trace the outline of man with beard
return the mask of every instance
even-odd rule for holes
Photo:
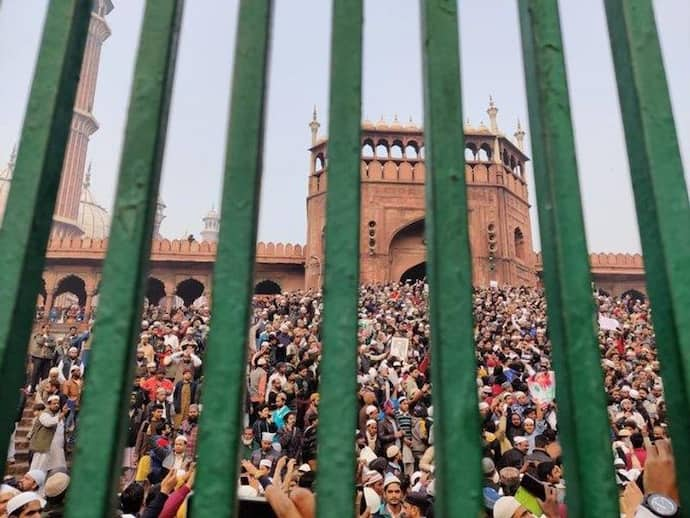
[[[263,433],[260,437],[260,444],[259,448],[254,450],[251,456],[251,463],[255,466],[259,468],[261,467],[261,462],[265,460],[270,461],[271,471],[274,466],[279,456],[279,455],[273,447],[273,441],[275,434],[273,433]]]
[[[187,439],[187,456],[194,456],[197,440],[198,428],[199,406],[196,404],[189,405],[187,418],[183,420],[180,429],[180,433],[184,435]]]
[[[35,452],[31,464],[31,470],[39,469],[45,472],[61,468],[66,468],[66,463],[64,447],[64,418],[69,410],[66,404],[61,410],[60,405],[61,401],[59,395],[51,395],[47,400],[47,409],[38,416],[38,425],[31,438],[29,449]]]
[[[240,458],[243,460],[251,460],[252,455],[254,450],[254,433],[252,427],[245,427],[241,436],[240,451]]]
[[[395,418],[395,410],[392,401],[388,400],[383,404],[384,415],[384,419],[378,423],[378,434],[382,450],[385,451],[389,446],[394,445],[400,448],[401,444],[401,439],[404,435],[404,433],[400,428]]]
[[[302,432],[296,425],[296,414],[293,412],[289,412],[285,417],[285,424],[278,432],[278,437],[282,452],[286,454],[290,458],[295,459],[299,457],[302,440]]]
[[[66,356],[61,359],[57,366],[58,370],[60,371],[59,376],[60,381],[63,382],[71,377],[72,369],[76,366],[80,371],[80,375],[83,375],[84,369],[83,362],[78,358],[79,350],[75,347],[70,347]]]
[[[183,420],[187,418],[190,406],[197,401],[197,384],[193,379],[193,370],[187,367],[184,371],[182,380],[178,381],[175,385],[173,392],[174,424],[178,430]]]

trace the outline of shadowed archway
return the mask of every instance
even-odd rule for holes
[[[176,292],[177,296],[183,300],[185,306],[188,307],[204,293],[205,287],[201,282],[193,278],[189,278],[181,282],[177,285]]]
[[[164,284],[161,280],[154,277],[149,277],[147,285],[146,294],[146,298],[149,304],[156,306],[159,306],[161,302],[165,297],[165,288]]]
[[[628,296],[633,300],[638,300],[641,302],[645,302],[647,298],[645,294],[639,291],[634,289],[632,289],[625,291],[621,296],[621,298],[626,298],[624,297]]]
[[[389,250],[390,270],[388,274],[388,278],[393,281],[400,279],[405,280],[407,272],[416,266],[421,264],[425,264],[426,256],[425,230],[424,219],[417,219],[400,228],[394,233],[389,245]]]
[[[80,306],[85,306],[86,302],[86,287],[85,282],[82,278],[72,274],[70,274],[60,280],[57,285],[55,293],[54,306],[61,307],[68,307],[73,304],[77,304]]]
[[[426,280],[426,262],[422,262],[410,268],[403,273],[400,278],[400,282],[404,282],[409,281],[414,282],[418,280]]]
[[[282,293],[280,285],[275,282],[271,280],[263,280],[256,284],[254,290],[254,294],[259,295],[277,295]]]

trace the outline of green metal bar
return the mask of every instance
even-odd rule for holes
[[[221,231],[213,279],[214,321],[205,360],[203,407],[199,429],[200,437],[198,449],[199,464],[198,477],[192,506],[194,516],[229,516],[235,512],[239,436],[245,381],[247,336],[253,287],[253,272],[255,256],[257,222],[261,181],[264,125],[264,103],[267,86],[272,0],[242,0],[239,8],[228,138],[223,191]]]
[[[665,394],[676,459],[685,459],[690,453],[690,313],[686,310],[690,305],[690,280],[688,269],[690,262],[690,240],[687,235],[690,224],[690,209],[661,51],[656,28],[652,3],[648,0],[629,2],[606,0],[605,5],[625,132],[634,195],[647,276],[647,286],[653,306],[653,319],[663,378],[666,384]],[[684,510],[690,509],[690,462],[676,462],[677,477]]]
[[[427,257],[430,287],[430,319],[433,342],[432,367],[435,408],[435,431],[437,493],[435,511],[440,517],[463,516],[478,516],[481,508],[481,455],[472,308],[472,277],[464,162],[464,138],[461,99],[460,66],[457,2],[450,0],[429,0],[422,3],[422,17],[425,118],[425,144],[427,152],[426,215]]]
[[[519,5],[530,119],[535,141],[534,166],[540,218],[549,218],[551,234],[542,234],[544,249],[550,251],[544,257],[544,272],[554,271],[545,276],[549,322],[560,319],[560,325],[550,331],[554,350],[561,349],[564,361],[555,363],[556,372],[569,386],[558,394],[566,396],[570,417],[566,440],[572,443],[564,452],[568,480],[576,479],[575,491],[568,490],[569,516],[619,517],[619,510],[609,439],[609,427],[597,339],[587,248],[579,192],[578,175],[569,103],[558,7],[554,0],[521,0]]]
[[[326,220],[323,342],[325,346],[321,367],[319,427],[318,431],[317,510],[319,518],[336,518],[355,515],[354,504],[355,461],[351,447],[357,420],[356,379],[357,310],[359,290],[361,121],[363,0],[333,0],[330,73],[329,154],[328,180],[330,193],[327,199]]]
[[[121,472],[121,459],[124,442],[124,426],[130,391],[136,339],[140,331],[140,315],[150,253],[151,237],[166,136],[178,41],[184,0],[157,0],[146,5],[131,96],[113,219],[110,233],[108,253],[104,264],[99,317],[94,330],[95,339],[83,397],[73,475],[67,507],[70,518],[107,516],[112,513],[115,491]]]
[[[68,138],[91,11],[91,2],[87,0],[66,1],[49,3],[41,45],[30,94],[13,181],[0,234],[0,298],[6,305],[0,316],[0,377],[3,381],[3,388],[0,392],[0,451],[6,452],[19,398],[18,390],[24,381],[26,347],[30,337],[36,299],[40,286],[43,271],[45,254],[66,146]]]
[[[577,458],[577,451],[574,440],[575,434],[575,422],[571,403],[574,399],[571,378],[568,372],[565,351],[560,347],[554,347],[551,353],[554,369],[558,374],[556,388],[558,407],[558,427],[561,445],[566,458]],[[544,202],[539,204],[538,217],[541,235],[551,236],[555,234],[554,212],[552,203],[543,201],[552,199],[551,186],[542,166],[544,153],[541,140],[537,138],[531,141],[532,155],[536,157],[534,181],[539,200]],[[549,264],[550,268],[543,270],[543,282],[546,287],[557,286],[561,275],[554,240],[542,239],[541,243],[543,264]],[[548,321],[549,335],[553,337],[565,337],[564,316],[560,313],[550,314]],[[523,53],[527,55],[533,55],[533,40],[530,27],[527,23],[521,26]],[[568,474],[568,494],[580,494],[579,477]],[[539,117],[533,117],[529,124],[533,135],[544,134]],[[534,60],[524,60],[525,75],[534,77],[537,73]],[[538,105],[539,99],[532,97],[537,94],[536,90],[527,90],[528,105],[533,106]],[[558,290],[552,291],[547,290],[549,303],[555,305],[561,294]],[[579,502],[573,498],[569,503],[569,511],[578,516]]]

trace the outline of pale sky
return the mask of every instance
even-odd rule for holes
[[[219,204],[237,7],[237,0],[188,0],[186,4],[161,190],[167,210],[161,233],[170,238],[201,231],[203,214]],[[307,125],[314,105],[319,109],[322,133],[327,133],[328,61],[330,38],[330,2],[326,0],[276,0],[259,239],[305,243],[309,132]],[[560,0],[588,242],[591,251],[639,251],[639,243],[602,0]],[[499,107],[499,127],[512,136],[518,116],[529,133],[516,4],[513,0],[462,0],[460,12],[464,115],[475,125],[484,119],[490,93]],[[380,117],[422,121],[422,93],[418,0],[367,0],[366,5],[363,114],[376,122]],[[112,0],[116,7],[107,19],[113,34],[104,44],[94,110],[101,129],[92,137],[87,158],[93,162],[92,190],[102,206],[112,206],[137,42],[144,6],[143,0]],[[19,137],[46,8],[46,0],[2,0],[0,10],[0,165],[5,163]],[[685,0],[654,1],[686,176],[690,168],[690,66],[687,59],[690,48],[690,3]],[[535,206],[532,213],[533,233],[537,235]],[[530,193],[534,202],[533,182],[530,175]]]

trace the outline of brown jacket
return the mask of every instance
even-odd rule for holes
[[[70,379],[63,384],[63,393],[68,399],[73,400],[79,403],[82,388],[82,384],[81,380]]]

